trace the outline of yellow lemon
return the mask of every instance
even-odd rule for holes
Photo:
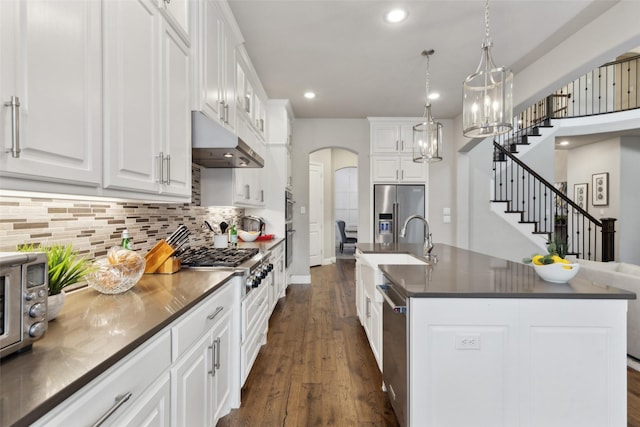
[[[568,260],[564,259],[557,255],[553,255],[552,258],[554,262],[567,264],[571,263]]]
[[[563,266],[562,268],[565,269],[570,270],[573,268],[570,266]]]
[[[536,265],[543,265],[542,261],[541,261],[543,257],[542,255],[537,255],[532,258],[532,262]]]

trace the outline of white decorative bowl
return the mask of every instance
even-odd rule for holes
[[[536,272],[543,280],[554,283],[565,283],[574,277],[579,272],[580,265],[578,264],[552,263],[554,264],[540,265],[533,265]]]
[[[260,233],[257,231],[253,232],[255,231],[250,232],[241,230],[238,233],[238,235],[243,241],[248,242],[252,242],[256,240],[259,236]]]

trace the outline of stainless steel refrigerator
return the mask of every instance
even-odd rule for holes
[[[397,243],[423,243],[424,237],[424,222],[414,220],[409,223],[405,238],[400,237],[400,230],[406,218],[415,214],[425,216],[425,185],[399,185],[375,184],[374,189],[374,242],[386,244]]]

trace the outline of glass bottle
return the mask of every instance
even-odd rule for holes
[[[129,233],[127,229],[125,229],[122,234],[121,248],[122,247],[126,249],[131,250],[133,249],[133,244],[132,240],[129,235]]]
[[[232,247],[233,247],[237,246],[238,238],[237,230],[235,221],[234,220],[230,229],[229,234],[229,241]]]

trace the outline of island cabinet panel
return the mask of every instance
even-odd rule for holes
[[[626,300],[551,299],[423,298],[409,298],[409,426],[563,426],[598,427],[626,425]]]

